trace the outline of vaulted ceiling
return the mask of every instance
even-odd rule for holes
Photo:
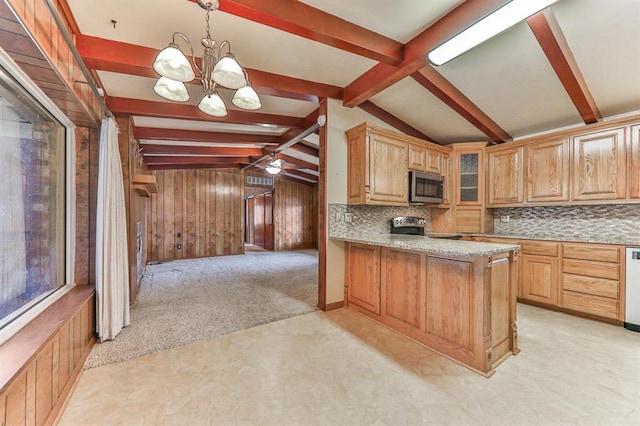
[[[466,141],[488,140],[498,143],[553,129],[599,121],[605,118],[640,110],[640,0],[563,0],[442,66],[429,65],[425,53],[503,4],[508,0],[348,0],[220,0],[220,10],[211,13],[211,34],[216,41],[229,40],[239,62],[247,69],[251,82],[261,96],[263,108],[253,113],[230,108],[231,91],[220,90],[230,112],[226,118],[215,118],[199,113],[197,106],[203,90],[196,84],[187,84],[192,99],[184,104],[165,101],[152,91],[157,75],[150,66],[157,53],[171,41],[172,32],[181,31],[193,42],[196,57],[202,52],[197,41],[205,35],[205,11],[191,0],[112,0],[105,2],[68,0],[67,15],[72,16],[77,48],[106,94],[106,102],[112,113],[132,115],[135,127],[134,136],[140,140],[147,163],[151,169],[217,167],[243,167],[292,139],[315,122],[321,98],[337,99],[346,106],[361,108],[405,133],[443,144]],[[318,136],[313,134],[280,153],[289,165],[286,176],[304,182],[318,181]]]

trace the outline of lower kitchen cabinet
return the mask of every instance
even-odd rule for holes
[[[521,241],[521,276],[519,288],[519,296],[523,299],[552,306],[556,306],[558,302],[559,262],[558,256],[559,252],[559,244],[554,242],[540,241]]]
[[[623,247],[610,245],[564,243],[563,247],[562,270],[562,289],[560,306],[567,309],[608,319],[624,321],[624,298]]]
[[[347,246],[345,263],[347,291],[346,297],[349,304],[355,305],[360,308],[377,315],[380,315],[380,247],[371,245],[348,243]]]
[[[424,329],[423,319],[420,314],[424,296],[423,284],[426,279],[426,254],[390,248],[382,248],[381,286],[382,290],[381,310],[383,319],[401,328],[410,327]]]
[[[520,272],[518,281],[518,300],[567,312],[581,314],[598,319],[621,322],[625,319],[625,300],[624,247],[619,245],[577,243],[530,240],[510,240],[486,237],[474,237],[473,240],[499,243],[510,242],[521,245]]]
[[[521,265],[521,298],[527,300],[533,301],[554,306],[557,305],[558,295],[558,259],[549,256],[527,255],[523,254],[520,259]]]

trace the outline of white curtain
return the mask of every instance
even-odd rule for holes
[[[13,110],[4,100],[0,98],[0,214],[0,256],[3,260],[0,264],[0,304],[11,300],[23,294],[26,290],[26,255],[25,234],[23,180],[20,139],[31,137],[31,129],[29,123],[21,124],[21,120]]]
[[[129,325],[130,318],[129,305],[129,284],[125,203],[122,167],[118,147],[118,127],[112,117],[103,119],[100,138],[97,204],[96,253],[97,330],[100,341],[111,340],[125,327]]]

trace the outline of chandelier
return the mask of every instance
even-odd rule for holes
[[[227,107],[216,89],[217,85],[236,90],[232,99],[232,103],[239,108],[247,110],[256,110],[261,108],[261,102],[256,92],[250,84],[246,70],[240,66],[232,53],[229,41],[225,40],[220,43],[216,50],[216,41],[212,39],[210,34],[209,13],[218,9],[220,0],[197,0],[198,5],[206,10],[206,37],[200,40],[204,50],[200,67],[194,59],[193,48],[190,41],[184,34],[177,32],[173,33],[172,41],[166,48],[159,52],[154,61],[153,68],[161,76],[154,86],[155,93],[168,100],[183,102],[189,100],[190,96],[184,83],[192,80],[197,77],[201,82],[204,94],[198,105],[199,110],[207,114],[218,117],[223,117],[227,115]],[[176,37],[183,39],[188,45],[191,51],[191,63],[176,42]],[[227,53],[222,55],[225,47]]]

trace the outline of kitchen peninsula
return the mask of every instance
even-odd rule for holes
[[[487,376],[493,375],[496,366],[511,355],[518,353],[516,315],[518,245],[446,240],[426,237],[382,234],[363,234],[356,236],[336,233],[330,238],[346,242],[345,299],[347,307],[387,326],[441,354]]]

